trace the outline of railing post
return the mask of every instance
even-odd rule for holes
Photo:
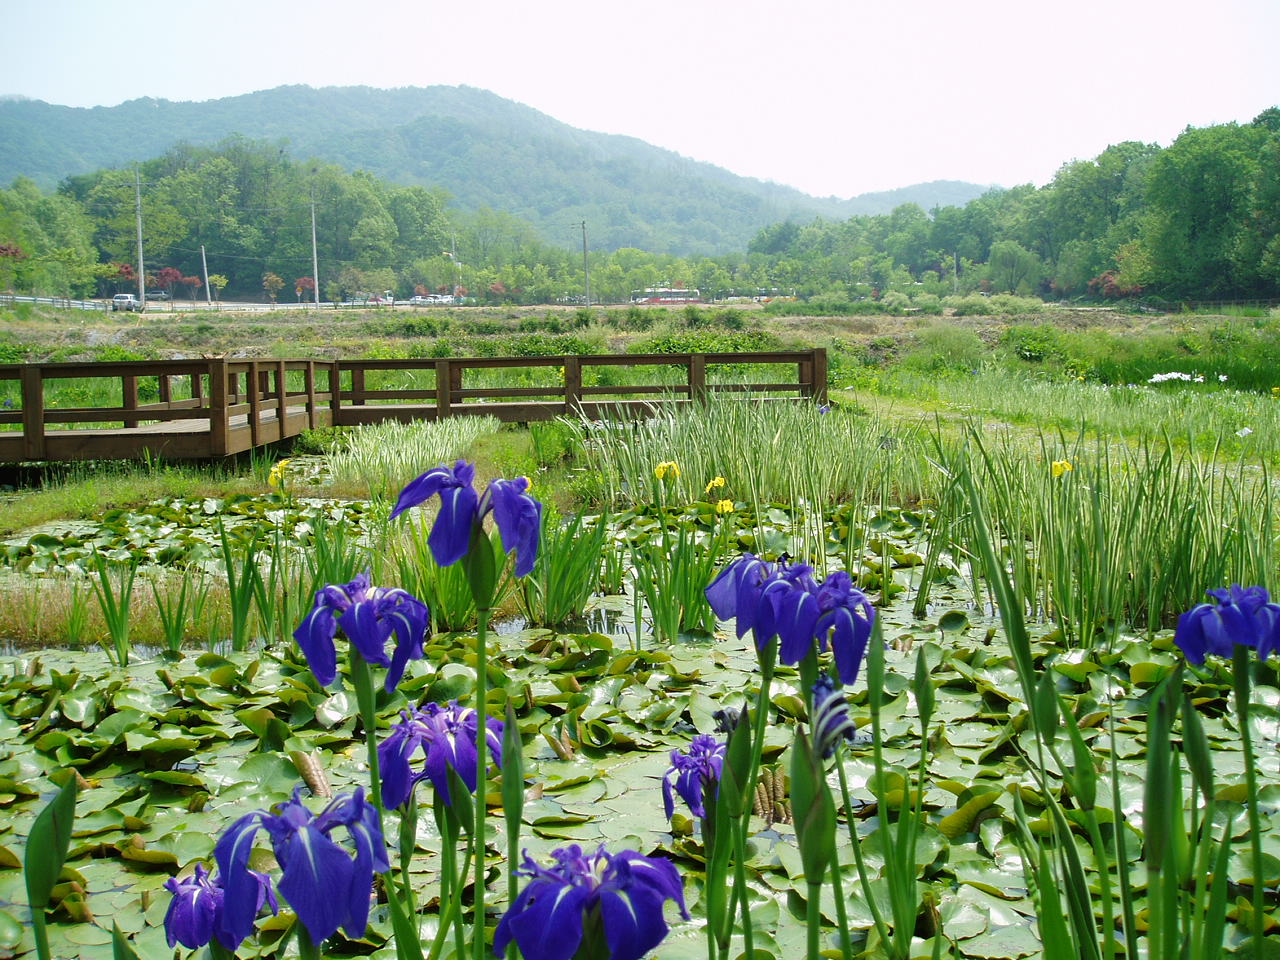
[[[42,368],[36,364],[27,364],[22,367],[21,378],[24,458],[30,460],[43,460],[46,455],[44,412],[44,401]]]
[[[707,393],[706,378],[706,355],[700,353],[689,355],[688,380],[688,387],[690,400],[705,401]]]
[[[283,441],[288,436],[286,429],[288,414],[288,396],[286,362],[281,359],[276,362],[275,376],[277,392],[277,416],[279,428],[279,434],[278,439]]]
[[[204,382],[203,375],[198,373],[191,374],[191,396],[198,406],[202,405],[204,400]]]
[[[315,361],[308,360],[304,369],[304,379],[306,398],[306,410],[308,429],[313,430],[317,429],[317,420],[315,379]]]
[[[169,405],[172,401],[172,386],[169,374],[162,373],[158,375],[158,401]]]
[[[248,422],[251,446],[256,449],[259,445],[260,439],[260,424],[261,402],[262,393],[260,389],[261,383],[260,375],[265,371],[259,370],[259,361],[250,361],[248,378],[249,388],[249,407]]]
[[[814,348],[811,366],[812,376],[811,395],[816,403],[824,406],[828,400],[828,360],[826,348]]]
[[[329,378],[330,416],[330,426],[338,426],[339,418],[341,398],[341,370],[339,361],[335,360],[328,364]]]
[[[355,405],[365,405],[364,393],[365,389],[365,371],[363,367],[354,367],[352,370],[352,397],[351,402]]]
[[[227,364],[225,359],[208,361],[209,395],[210,446],[210,455],[224,457],[229,454],[228,436],[229,431],[228,380]]]
[[[129,374],[121,376],[122,386],[122,407],[129,410],[136,410],[138,406],[138,391],[137,376]],[[129,429],[137,428],[139,424],[138,419],[124,419],[124,428]]]
[[[565,407],[564,412],[566,416],[576,415],[580,407],[581,400],[582,380],[581,362],[579,356],[566,356],[563,367],[565,391]]]
[[[442,420],[450,416],[451,399],[450,395],[452,375],[450,360],[446,359],[439,359],[435,361],[436,379],[436,420]]]

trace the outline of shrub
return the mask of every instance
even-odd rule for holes
[[[915,346],[902,359],[903,366],[919,371],[935,373],[966,373],[978,367],[987,354],[987,348],[975,332],[966,328],[943,322],[935,322],[915,333]]]
[[[1055,328],[1045,325],[1013,325],[1001,336],[1000,343],[1021,359],[1033,363],[1040,363],[1050,360],[1062,360],[1064,355],[1058,332]]]
[[[930,293],[918,293],[912,300],[912,305],[919,313],[929,315],[941,315],[943,311],[942,300],[937,296]]]
[[[900,315],[906,312],[910,305],[910,298],[904,293],[897,291],[890,291],[881,298],[880,305],[885,312],[897,315]]]

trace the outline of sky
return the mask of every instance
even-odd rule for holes
[[[108,106],[139,97],[203,101],[286,85],[395,87],[463,84],[488,89],[579,128],[632,136],[738,173],[799,188],[814,195],[846,197],[943,178],[1006,186],[1048,182],[1063,162],[1092,158],[1113,143],[1132,139],[1168,145],[1185,127],[1248,120],[1280,101],[1280,0],[968,0],[542,0],[305,0],[230,0],[195,5],[154,0],[5,0],[7,41],[0,69],[0,92],[76,107]]]

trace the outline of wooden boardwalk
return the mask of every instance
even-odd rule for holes
[[[401,360],[196,360],[0,365],[0,382],[17,381],[20,403],[0,409],[0,463],[157,458],[176,460],[218,459],[284,441],[312,428],[482,415],[519,422],[583,415],[592,418],[648,415],[658,406],[703,400],[714,392],[733,391],[768,397],[789,396],[825,403],[827,374],[825,349],[759,353],[591,355],[520,358],[453,358]],[[730,368],[781,372],[772,380],[756,382],[718,382],[717,372]],[[58,399],[93,393],[120,398],[118,405],[68,406]],[[495,371],[513,371],[530,386],[480,386]],[[649,369],[648,383],[627,382],[627,371]]]

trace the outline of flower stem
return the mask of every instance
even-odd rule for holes
[[[403,902],[409,915],[417,914],[411,883],[410,865],[416,846],[416,839],[418,812],[416,794],[411,792],[407,803],[401,813],[399,828],[399,847],[401,867],[401,879]]]
[[[305,927],[299,921],[295,921],[297,932],[299,954],[300,960],[320,960],[322,955],[319,946],[313,942]]]
[[[376,729],[376,699],[372,669],[360,654],[354,644],[350,644],[350,671],[366,741],[367,761],[369,769],[371,802],[381,815],[384,811],[382,800]]]
[[[852,960],[852,947],[843,889],[841,870],[838,855],[833,845],[830,867],[830,880],[838,922],[843,960]],[[754,956],[748,951],[748,957]]]
[[[820,877],[817,882],[807,881],[806,925],[807,929],[807,946],[806,957],[811,958],[818,958],[820,954],[820,926],[821,922],[820,901],[822,882]]]
[[[487,770],[488,766],[487,721],[487,632],[492,612],[492,608],[486,605],[478,608],[478,618],[476,648],[477,656],[476,699],[475,707],[478,722],[476,744],[477,764],[474,821],[475,874],[473,924],[473,960],[485,960],[485,820],[487,809]]]
[[[842,747],[838,745],[835,761],[835,765],[838,775],[847,824],[860,883],[878,934],[882,943],[889,944],[889,931],[874,895],[860,844],[852,808],[847,778],[842,760]]]
[[[754,960],[753,928],[750,909],[745,865],[746,855],[745,835],[750,814],[749,804],[746,813],[737,823],[730,823],[730,830],[734,839],[735,886],[738,896],[741,912],[745,956],[750,960]]]
[[[1249,722],[1250,648],[1236,643],[1233,652],[1233,683],[1237,716],[1242,736],[1245,764],[1246,788],[1246,808],[1248,816],[1251,854],[1253,929],[1253,947],[1256,955],[1261,956],[1265,926],[1264,902],[1265,880],[1262,850],[1262,831],[1258,806],[1258,790],[1256,769]]]

